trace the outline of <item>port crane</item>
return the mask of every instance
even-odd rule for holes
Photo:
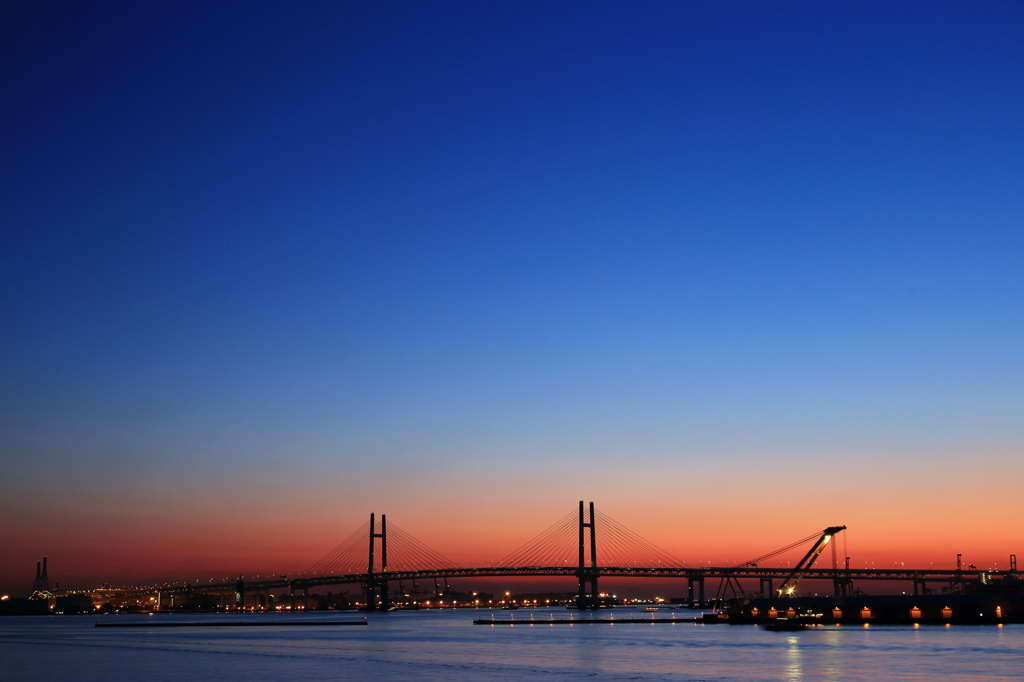
[[[826,528],[818,539],[780,586],[776,593],[780,596],[792,595],[807,571],[811,569],[817,559],[836,534],[846,529],[845,525]],[[838,569],[836,553],[836,545],[832,544],[833,571]]]
[[[754,568],[765,561],[803,545],[811,540],[815,540],[814,544],[786,577],[778,589],[773,592],[778,596],[788,596],[793,594],[801,580],[812,567],[827,545],[832,544],[833,570],[837,570],[836,546],[830,542],[837,533],[847,528],[843,525],[830,527],[789,544],[783,547],[735,566],[734,569]],[[717,591],[713,611],[716,612],[724,601],[727,591],[731,591],[732,598],[746,601],[748,598],[737,578],[727,572],[722,578]],[[768,583],[768,590],[764,590],[764,579],[762,579],[762,593],[772,591],[770,577]]]

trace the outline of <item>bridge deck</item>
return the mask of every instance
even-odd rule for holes
[[[245,591],[263,591],[283,588],[306,589],[320,586],[368,583],[370,579],[379,580],[386,574],[388,581],[411,581],[460,578],[522,577],[556,577],[575,578],[578,573],[577,567],[555,566],[537,566],[533,567],[496,567],[474,568],[455,567],[429,570],[390,570],[385,574],[356,573],[350,574],[271,579],[244,583]],[[782,580],[792,575],[791,568],[729,567],[683,568],[661,567],[599,567],[600,578],[645,578],[711,580],[728,577],[739,579],[753,579],[768,578]],[[1017,574],[1013,572],[998,572],[974,570],[904,569],[809,569],[804,575],[804,580],[848,580],[954,582],[978,580],[982,574],[994,577]],[[224,583],[164,586],[155,586],[138,590],[139,594],[217,593],[234,591],[238,583],[233,581]]]

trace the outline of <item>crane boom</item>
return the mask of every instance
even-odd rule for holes
[[[846,529],[845,525],[826,528],[815,543],[786,578],[776,592],[780,596],[792,595],[806,573],[813,565],[822,552],[836,534],[841,531]]]

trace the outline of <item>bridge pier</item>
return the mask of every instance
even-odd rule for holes
[[[244,608],[245,588],[245,584],[240,575],[235,587],[235,603],[236,609],[240,609]]]
[[[687,597],[689,608],[694,608],[703,607],[705,603],[705,577],[701,575],[688,574],[687,579]],[[695,595],[695,586],[697,590]]]
[[[367,598],[366,610],[373,611],[381,610],[386,611],[390,609],[390,604],[389,581],[381,574],[376,574],[376,576],[368,576],[369,579],[365,585],[366,589],[366,600]]]
[[[837,587],[836,596],[840,596],[844,597],[853,595],[853,583],[850,577],[850,557],[846,557],[845,560],[843,577],[835,579],[836,587]],[[916,579],[915,581],[915,591],[916,589]]]
[[[376,586],[372,580],[369,580],[365,585],[365,589],[366,603],[365,610],[370,611],[375,611],[377,601]]]
[[[577,609],[596,609],[600,607],[600,598],[598,589],[598,574],[594,573],[582,573],[578,575],[579,581],[578,594],[576,602]]]

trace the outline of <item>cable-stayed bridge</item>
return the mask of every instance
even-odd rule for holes
[[[487,566],[466,566],[451,560],[376,514],[303,574],[246,582],[242,580],[221,583],[169,585],[138,590],[139,594],[175,595],[188,594],[233,594],[236,606],[244,603],[246,592],[265,592],[282,588],[307,593],[310,588],[333,585],[358,585],[365,589],[367,610],[387,610],[391,605],[392,583],[412,583],[463,578],[514,577],[564,577],[577,583],[577,608],[598,608],[603,602],[598,586],[601,578],[653,578],[686,580],[690,605],[708,603],[705,580],[719,581],[713,601],[747,596],[740,581],[759,581],[759,594],[791,595],[802,580],[831,580],[836,597],[853,594],[853,580],[912,581],[914,594],[926,592],[928,583],[948,585],[951,590],[970,581],[997,575],[1017,575],[1015,557],[1011,557],[1011,570],[1003,572],[982,571],[974,568],[950,570],[930,568],[852,569],[846,556],[841,567],[832,538],[846,527],[836,525],[739,565],[722,567],[693,566],[655,545],[582,500],[577,508],[502,559]],[[764,565],[765,561],[805,546],[810,547],[796,566],[774,568]],[[832,567],[815,568],[816,560],[830,546]]]

